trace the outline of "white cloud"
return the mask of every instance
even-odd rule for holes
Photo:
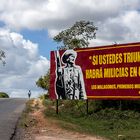
[[[23,0],[9,0],[2,0],[0,4],[0,20],[4,22],[8,28],[14,29],[17,31],[25,28],[35,30],[47,29],[50,35],[50,36],[54,36],[60,31],[71,26],[75,21],[82,20],[88,20],[93,21],[96,26],[100,29],[97,32],[97,40],[94,41],[94,44],[102,44],[102,42],[106,43],[106,42],[110,43],[115,42],[121,43],[126,42],[134,42],[138,40],[140,36],[139,31],[140,16],[139,9],[140,1],[138,0],[108,0],[101,1],[101,0],[62,0]],[[20,41],[15,43],[20,43],[21,36],[18,38]]]
[[[33,43],[29,40],[25,40],[23,36],[17,32],[21,30],[27,29],[32,30],[38,30],[47,29],[50,36],[54,36],[60,31],[69,27],[79,20],[88,20],[93,21],[98,28],[96,40],[92,40],[90,46],[102,45],[106,45],[115,43],[121,43],[134,42],[139,41],[140,35],[140,11],[139,7],[140,3],[140,0],[1,0],[0,5],[0,19],[5,25],[5,29],[0,29],[0,39],[1,49],[4,49],[7,54],[6,61],[7,63],[5,67],[0,66],[0,89],[7,88],[11,89],[9,92],[16,94],[24,87],[28,89],[29,88],[33,87],[34,91],[35,91],[34,85],[32,84],[39,76],[44,74],[47,70],[49,66],[49,62],[45,57],[38,55],[38,44]],[[17,88],[17,92],[13,90]],[[16,32],[10,32],[14,30]]]
[[[47,71],[49,67],[49,61],[44,57],[39,55],[38,52],[38,45],[28,40],[25,40],[22,35],[19,34],[14,32],[10,32],[9,30],[0,29],[0,39],[1,49],[5,51],[6,55],[6,65],[4,66],[0,65],[0,90],[6,91],[8,89],[12,89],[8,91],[11,97],[13,97],[13,94],[11,93],[17,93],[21,94],[17,91],[24,91],[30,89],[35,91],[33,92],[39,93],[39,89],[36,87],[35,82],[40,76],[45,74]]]
[[[106,40],[106,41],[122,43],[135,42],[140,41],[140,28],[139,30],[140,22],[140,13],[137,11],[127,11],[122,14],[117,16],[118,17],[111,18],[107,20],[103,23],[99,25],[101,28],[98,35],[99,35],[99,39]]]

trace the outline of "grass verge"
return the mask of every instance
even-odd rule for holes
[[[28,101],[27,101],[25,110],[23,112],[21,116],[20,122],[19,123],[20,127],[24,128],[28,128],[26,127],[31,126],[35,124],[35,121],[31,118],[30,118],[29,114],[34,111],[34,110],[38,108],[38,105],[35,104],[33,107],[33,104],[34,100],[33,99]]]
[[[55,102],[53,101],[47,100],[42,103],[46,106],[45,115],[48,117],[52,117],[60,121],[59,122],[59,123],[63,128],[84,133],[89,133],[87,134],[95,135],[107,138],[111,140],[140,140],[140,113],[138,112],[127,110],[116,110],[111,108],[105,109],[95,112],[93,112],[88,115],[86,113],[86,108],[85,103],[77,101],[62,101],[59,105],[59,113],[57,116],[55,109]]]

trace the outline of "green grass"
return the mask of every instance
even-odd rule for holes
[[[140,113],[138,112],[127,110],[121,111],[123,110],[107,109],[102,110],[95,112],[93,112],[88,115],[86,113],[86,108],[85,103],[76,101],[62,101],[59,106],[59,114],[57,115],[55,111],[55,102],[53,102],[49,100],[47,100],[45,104],[46,106],[45,114],[46,116],[55,118],[55,119],[59,120],[59,123],[63,128],[84,133],[89,133],[87,134],[95,135],[107,138],[110,140],[140,140]]]

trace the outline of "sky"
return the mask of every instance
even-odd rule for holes
[[[98,27],[96,38],[90,41],[89,47],[92,47],[106,45],[110,45],[116,43],[125,43],[140,42],[140,0],[1,0],[0,5],[0,49],[4,50],[6,54],[6,65],[4,66],[0,63],[0,91],[8,93],[10,97],[23,98],[27,98],[28,89],[32,91],[32,97],[37,97],[47,92],[37,87],[35,83],[41,75],[45,75],[48,70],[50,66],[50,51],[55,50],[59,44],[58,44],[53,41],[53,37],[61,31],[66,29],[70,27],[77,21],[84,20],[88,21],[92,21],[96,27]]]

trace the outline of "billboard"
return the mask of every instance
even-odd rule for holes
[[[140,99],[140,43],[133,43],[129,44],[123,44],[106,46],[89,48],[71,50],[51,51],[51,57],[50,80],[50,98],[53,99]]]

